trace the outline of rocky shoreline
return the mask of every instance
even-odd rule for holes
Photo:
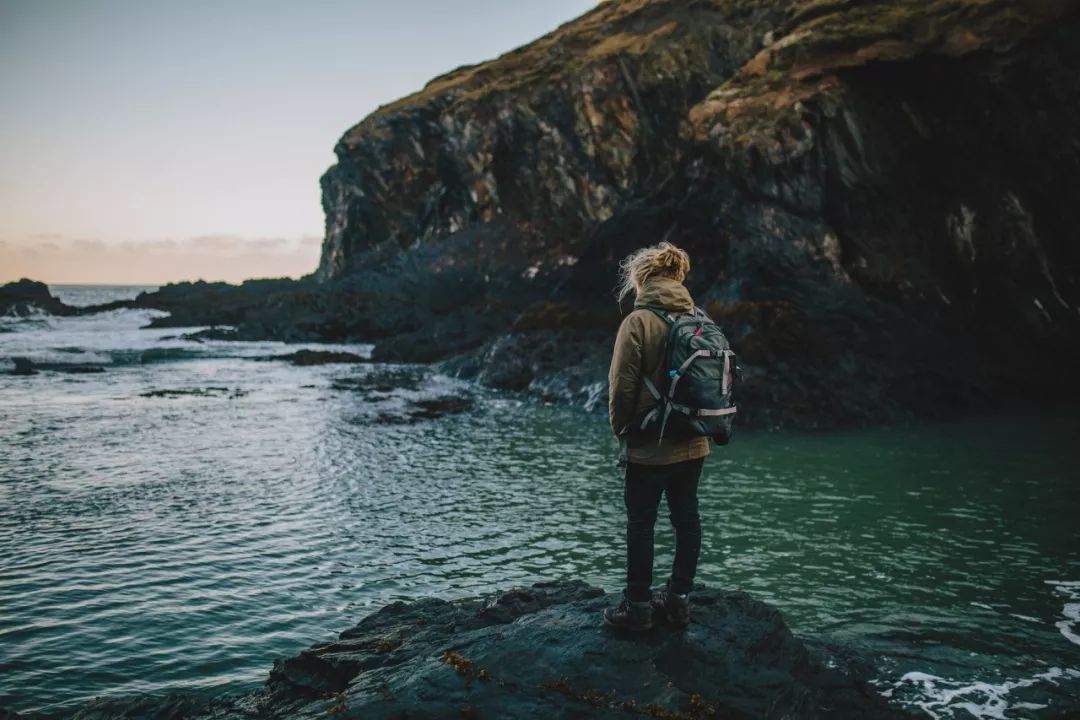
[[[374,343],[375,361],[437,363],[446,372],[490,386],[593,407],[601,407],[609,350],[621,313],[611,294],[618,260],[630,250],[665,238],[686,247],[695,262],[687,282],[695,298],[725,329],[744,369],[740,424],[760,428],[828,429],[1076,401],[1080,392],[1080,257],[1072,240],[1080,220],[1080,1],[890,0],[870,6],[814,0],[625,0],[604,4],[535,41],[487,63],[458,69],[374,113],[346,132],[336,146],[337,163],[321,178],[327,229],[319,268],[302,280],[252,280],[241,284],[177,283],[129,301],[76,311],[29,283],[0,291],[0,311],[24,312],[29,303],[61,315],[129,307],[167,310],[154,327],[210,326],[203,338]]]
[[[192,339],[375,343],[371,357],[303,351],[268,359],[294,363],[420,363],[478,384],[603,411],[608,357],[622,311],[611,296],[618,260],[637,247],[668,239],[693,256],[690,291],[727,332],[745,373],[738,392],[742,427],[818,430],[1035,405],[1075,404],[1080,392],[1080,257],[1075,239],[1080,207],[1080,0],[884,0],[867,5],[837,0],[626,0],[605,3],[533,42],[486,63],[455,69],[349,128],[335,145],[336,162],[320,180],[326,223],[321,265],[307,278],[172,284],[130,300],[83,308],[64,305],[42,283],[24,280],[0,287],[0,315],[74,316],[126,309],[164,310],[151,328],[203,328]],[[276,662],[264,687],[242,696],[207,699],[192,695],[98,699],[62,717],[79,718],[437,718],[901,718],[869,684],[866,665],[843,651],[794,636],[777,610],[742,593],[705,590],[694,594],[695,623],[684,633],[662,625],[638,638],[616,635],[599,626],[600,609],[615,599],[579,582],[557,582],[454,603],[431,598],[386,606],[331,641]],[[407,424],[472,408],[471,398],[436,396],[378,414],[377,422]],[[369,403],[386,393],[375,379],[335,387]],[[103,371],[96,366],[47,366],[14,360],[14,373]],[[183,397],[190,389],[149,390],[152,397]],[[230,397],[230,388],[214,386],[194,391]],[[0,720],[38,717],[0,710]]]
[[[316,644],[292,657],[276,660],[264,687],[248,694],[207,699],[192,695],[127,698],[99,698],[61,717],[83,720],[134,718],[197,718],[219,720],[247,718],[323,718],[329,715],[370,719],[477,718],[665,718],[671,720],[798,718],[900,719],[911,716],[890,706],[868,683],[868,666],[843,652],[794,636],[778,610],[743,593],[700,589],[692,595],[693,623],[684,631],[659,622],[653,630],[639,635],[616,632],[602,626],[600,611],[618,598],[578,581],[553,581],[483,597],[449,601],[432,598],[390,604],[367,616],[332,642]],[[45,720],[40,716],[0,712],[2,720]]]

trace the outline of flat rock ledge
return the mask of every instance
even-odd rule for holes
[[[247,695],[210,699],[181,695],[114,699],[98,698],[67,715],[80,720],[212,718],[432,718],[660,718],[664,719],[749,718],[910,718],[873,691],[858,663],[793,635],[778,610],[741,592],[702,590],[692,596],[693,623],[683,631],[659,621],[651,631],[635,635],[602,627],[601,611],[618,598],[579,581],[554,581],[482,598],[448,601],[432,598],[386,605],[340,635],[336,642],[317,644],[291,658],[276,660],[265,686]],[[0,710],[1,720],[21,717]]]

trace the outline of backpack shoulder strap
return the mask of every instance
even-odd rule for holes
[[[676,318],[677,317],[664,308],[653,306],[643,306],[634,307],[637,309],[649,310],[661,318],[669,325],[674,325]]]
[[[636,306],[635,309],[648,310],[655,314],[667,323],[669,327],[669,335],[668,339],[665,343],[665,351],[663,355],[667,354],[666,350],[670,347],[670,334],[676,323],[677,317],[662,307],[641,305],[643,306]],[[659,387],[658,389],[647,375],[643,375],[642,379],[646,388],[657,403],[663,403],[664,396]],[[665,362],[661,359],[661,363]]]

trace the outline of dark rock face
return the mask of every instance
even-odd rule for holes
[[[8,315],[23,316],[30,314],[35,310],[43,311],[55,315],[64,315],[71,314],[73,309],[63,303],[52,295],[47,286],[43,283],[23,278],[23,279],[0,286],[0,316]]]
[[[656,191],[678,171],[685,147],[678,135],[686,110],[756,53],[763,34],[784,18],[781,3],[632,1],[606,4],[528,45],[485,64],[461,68],[431,81],[423,90],[384,107],[347,132],[335,148],[339,161],[322,179],[327,234],[318,275],[331,278],[362,264],[366,252],[392,252],[448,237],[469,226],[502,219],[528,236],[500,247],[499,264],[518,261],[520,271],[536,264],[545,275],[579,257],[596,225],[616,215],[635,199]]]
[[[437,77],[420,92],[382,108],[346,133],[337,146],[338,163],[322,178],[328,229],[318,277],[329,282],[373,277],[399,297],[406,285],[458,283],[453,304],[384,331],[374,356],[427,361],[455,355],[444,367],[494,386],[580,400],[602,383],[618,310],[609,298],[617,260],[632,249],[666,238],[686,247],[694,258],[690,289],[724,326],[747,372],[741,392],[742,422],[760,426],[829,427],[1073,397],[1080,389],[1070,369],[1080,360],[1080,257],[1073,241],[1080,211],[1072,199],[1080,186],[1080,36],[1076,2],[891,1],[870,6],[831,1],[631,0],[603,5],[535,42],[492,61]]]
[[[37,372],[32,361],[26,358],[20,357],[11,358],[15,368],[11,371],[13,375],[27,376],[38,373]]]
[[[299,366],[306,366],[330,364],[353,364],[370,362],[370,360],[354,353],[339,351],[300,350],[295,352],[263,358],[264,360],[283,361]]]
[[[22,376],[30,376],[44,370],[73,374],[93,374],[102,373],[106,370],[103,366],[63,363],[44,363],[36,362],[24,357],[10,357],[14,367],[10,374]]]
[[[849,664],[829,661],[792,634],[778,611],[739,592],[700,591],[692,595],[693,623],[684,631],[660,624],[644,635],[621,634],[601,626],[600,611],[617,598],[575,580],[539,584],[490,597],[451,602],[435,599],[389,604],[340,635],[337,641],[316,645],[291,658],[276,660],[265,688],[245,696],[204,701],[174,695],[163,698],[97,700],[75,713],[74,718],[167,717],[214,718],[321,718],[329,713],[361,718],[609,718],[644,717],[701,720],[708,718],[849,718],[862,720],[909,717],[886,703]]]
[[[260,340],[267,339],[301,342],[323,340],[330,334],[322,331],[323,316],[320,311],[325,293],[310,287],[309,283],[287,279],[247,280],[238,286],[226,283],[186,282],[167,285],[151,293],[140,293],[134,301],[110,304],[114,306],[157,309],[169,312],[169,316],[153,319],[149,327],[186,327],[209,325],[214,327],[199,334],[202,339]]]

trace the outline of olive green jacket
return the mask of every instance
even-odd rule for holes
[[[680,282],[670,278],[655,276],[646,281],[635,301],[635,309],[622,320],[616,339],[609,374],[609,418],[613,432],[620,437],[632,419],[655,404],[653,397],[644,386],[643,377],[650,377],[657,387],[663,387],[664,359],[669,328],[668,324],[653,312],[641,308],[645,306],[659,307],[680,314],[693,313],[694,304],[688,291]],[[634,463],[652,465],[672,464],[709,455],[709,439],[702,437],[685,440],[663,439],[659,442],[651,440],[640,446],[626,448],[627,459]]]

